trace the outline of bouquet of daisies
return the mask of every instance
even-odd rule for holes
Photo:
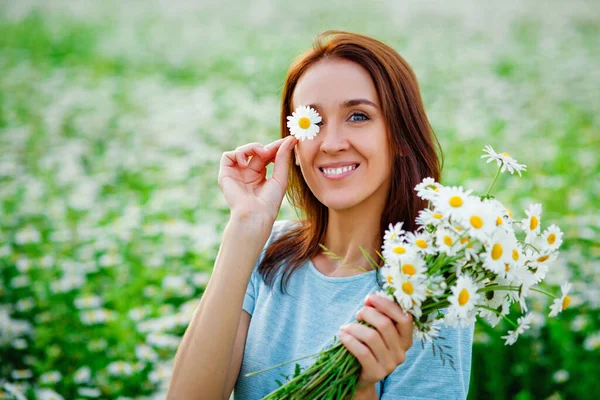
[[[525,212],[526,218],[516,220],[508,208],[489,193],[501,172],[520,173],[527,168],[505,153],[497,154],[490,146],[486,146],[482,157],[497,163],[498,169],[493,181],[485,194],[477,195],[461,187],[445,186],[428,177],[415,187],[417,196],[428,201],[428,207],[420,211],[416,220],[418,227],[414,232],[404,232],[401,223],[391,224],[384,236],[381,257],[385,263],[379,272],[383,279],[383,289],[377,293],[397,302],[404,311],[413,314],[414,338],[421,341],[422,346],[429,341],[435,356],[436,350],[442,362],[454,367],[452,356],[446,348],[437,344],[441,324],[452,327],[464,327],[474,323],[479,316],[494,326],[503,318],[515,328],[502,337],[511,346],[530,325],[531,318],[527,308],[526,298],[533,290],[555,298],[548,316],[554,317],[569,305],[569,283],[564,283],[560,297],[535,287],[544,280],[549,266],[558,256],[558,249],[562,242],[562,232],[555,224],[541,230],[541,204],[531,205]],[[353,397],[362,366],[340,341],[334,341],[333,345],[318,354],[317,362],[301,372],[298,367],[292,379],[263,399],[324,399]],[[518,301],[522,315],[514,323],[508,316],[510,304]],[[302,109],[306,114],[305,127],[309,128],[315,116]],[[376,269],[380,265],[363,250],[364,255]],[[292,124],[299,119],[288,118]]]

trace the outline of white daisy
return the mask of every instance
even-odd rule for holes
[[[469,203],[471,190],[464,191],[461,187],[441,187],[438,194],[432,201],[434,207],[441,213],[451,218],[461,211],[464,210]]]
[[[503,274],[506,269],[506,263],[510,264],[513,256],[512,250],[516,248],[516,237],[509,232],[502,230],[496,230],[488,243],[484,244],[485,251],[482,256],[484,262],[483,266],[484,268],[497,274]]]
[[[540,232],[540,221],[542,210],[542,205],[538,203],[529,206],[529,208],[525,211],[527,218],[521,220],[521,226],[527,235],[525,239],[526,243],[532,243],[537,236]]]
[[[443,319],[437,318],[436,313],[432,313],[427,316],[427,320],[423,323],[415,324],[413,332],[413,339],[419,340],[423,342],[430,342],[439,337],[442,320]]]
[[[521,171],[526,171],[526,165],[520,164],[513,158],[507,153],[496,153],[490,145],[486,145],[483,151],[487,153],[486,155],[482,155],[481,158],[488,158],[487,163],[492,161],[496,161],[498,166],[502,166],[501,171],[502,173],[508,170],[512,174],[516,171],[521,177]]]
[[[380,273],[384,280],[384,282],[383,287],[386,288],[390,287],[394,288],[395,286],[395,282],[397,281],[397,277],[399,273],[398,268],[396,268],[386,264],[387,265],[385,265],[379,269]]]
[[[451,289],[452,294],[449,296],[448,301],[450,302],[449,313],[457,316],[461,322],[466,321],[468,317],[470,317],[469,313],[474,310],[475,306],[479,303],[481,296],[477,291],[478,287],[474,280],[469,275],[463,275],[458,278],[456,284]]]
[[[312,140],[320,132],[320,127],[317,125],[322,119],[318,112],[311,107],[300,105],[292,114],[292,116],[287,116],[287,126],[290,130],[290,134],[294,136],[301,141],[307,139]]]
[[[482,300],[482,305],[492,308],[499,312],[499,313],[483,308],[479,308],[479,316],[484,319],[494,328],[503,318],[503,316],[508,315],[510,308],[510,303],[505,292],[503,291],[498,291],[490,290],[483,293]]]
[[[528,329],[529,329],[532,317],[531,313],[521,317],[519,317],[517,321],[517,328],[514,330],[509,330],[507,335],[501,337],[502,339],[506,339],[505,345],[513,345],[517,341],[518,337],[522,334]]]
[[[417,193],[417,196],[425,200],[431,200],[439,194],[439,189],[442,185],[438,184],[434,179],[430,177],[425,177],[422,182],[416,185],[414,189]]]
[[[541,236],[541,247],[550,251],[554,251],[558,249],[562,243],[562,239],[563,233],[557,225],[553,224],[545,230]]]
[[[400,259],[399,267],[399,272],[404,275],[413,279],[420,279],[425,278],[426,272],[426,266],[425,262],[417,253],[412,253],[406,256],[405,256]]]
[[[534,277],[535,283],[541,282],[545,277],[549,266],[558,256],[557,252],[549,252],[549,251],[538,253],[528,248],[525,252],[525,265],[534,273]]]
[[[453,230],[445,228],[438,228],[435,233],[436,237],[436,245],[439,252],[443,252],[449,256],[453,256],[461,248],[459,237]]]
[[[456,213],[460,222],[468,231],[470,236],[478,239],[483,242],[487,241],[497,227],[498,218],[501,218],[501,211],[497,208],[495,204],[487,201],[482,201],[477,198],[470,199],[469,206]]]
[[[394,225],[393,226],[390,222],[389,226],[389,229],[385,231],[384,237],[384,241],[395,240],[400,238],[405,232],[406,231],[402,230],[403,222],[399,222]]]
[[[445,221],[443,215],[435,210],[430,209],[426,208],[419,211],[418,216],[416,219],[416,222],[418,225],[425,226],[431,225],[436,226]]]
[[[433,254],[436,250],[433,245],[433,239],[429,233],[423,232],[418,232],[416,233],[410,232],[406,234],[406,238],[407,242],[415,248],[419,252],[423,254]]]
[[[412,311],[417,319],[420,314],[420,306],[426,297],[425,290],[426,287],[424,279],[414,279],[409,276],[399,273],[395,287],[394,295],[398,304],[402,307],[404,311],[408,312]]]
[[[549,317],[554,317],[567,308],[571,301],[571,299],[568,293],[571,287],[571,283],[565,282],[561,287],[562,297],[555,299],[553,303],[550,308],[551,308],[551,312],[549,313]]]
[[[406,241],[406,237],[402,236],[393,240],[384,241],[382,248],[382,254],[385,260],[390,264],[394,264],[399,262],[401,257],[410,255],[416,252]]]

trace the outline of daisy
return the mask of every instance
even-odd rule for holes
[[[394,225],[393,226],[390,222],[389,226],[389,229],[385,231],[384,237],[384,241],[395,240],[400,238],[405,232],[406,231],[402,230],[403,222],[399,222]]]
[[[430,209],[426,208],[419,211],[418,216],[416,219],[416,223],[422,226],[426,226],[431,225],[436,226],[445,221],[443,214],[435,210]]]
[[[435,232],[436,238],[436,245],[439,251],[451,256],[455,255],[461,246],[459,236],[452,230],[445,228],[440,228]],[[465,237],[464,239],[469,239]]]
[[[472,316],[468,314],[473,311],[478,302],[480,301],[481,295],[477,293],[478,287],[477,285],[471,277],[467,275],[463,275],[458,278],[456,284],[451,289],[452,294],[449,296],[448,301],[450,302],[449,313],[458,317],[459,321],[464,322]]]
[[[413,279],[420,279],[425,278],[426,269],[426,265],[424,260],[416,253],[413,253],[400,259],[400,265],[399,272],[404,275]]]
[[[431,200],[436,197],[439,192],[440,184],[436,182],[433,178],[429,177],[425,177],[422,182],[416,185],[414,189],[417,193],[417,196],[425,200]]]
[[[537,236],[540,232],[540,221],[542,210],[542,205],[538,203],[529,206],[529,208],[525,211],[527,218],[521,220],[521,226],[527,235],[525,239],[526,243],[532,243]]]
[[[406,236],[407,242],[411,245],[419,252],[425,254],[432,254],[437,250],[432,246],[433,239],[430,235],[424,232],[412,233],[414,232],[409,232]]]
[[[290,130],[291,135],[302,141],[306,139],[312,140],[319,132],[321,128],[317,125],[322,119],[317,111],[310,107],[300,105],[292,114],[292,116],[287,116],[287,126]]]
[[[516,248],[516,238],[508,232],[501,230],[496,230],[491,238],[490,242],[484,245],[485,251],[482,256],[484,262],[483,266],[484,268],[497,274],[502,274],[506,269],[506,264],[511,262],[513,255],[512,250]]]
[[[494,204],[486,201],[482,201],[477,198],[473,198],[468,206],[456,214],[462,224],[468,231],[469,235],[482,241],[486,241],[493,233],[497,226],[498,218],[501,218],[501,212]]]
[[[516,171],[521,177],[521,171],[526,171],[526,165],[520,164],[513,158],[507,153],[496,153],[490,145],[486,145],[483,151],[488,154],[481,156],[481,158],[488,158],[487,163],[494,161],[496,161],[498,166],[501,166],[501,171],[502,173],[508,170],[512,174]]]
[[[440,326],[442,322],[441,318],[436,318],[436,313],[432,313],[428,315],[427,320],[423,323],[415,324],[415,327],[413,331],[413,339],[419,340],[423,342],[430,342],[439,337],[440,330]]]
[[[530,326],[532,315],[531,313],[517,319],[517,328],[513,331],[514,330],[509,330],[507,335],[501,337],[502,339],[506,339],[505,345],[513,345],[517,341],[518,337],[526,331]]]
[[[425,281],[421,279],[414,279],[404,274],[399,274],[395,288],[394,295],[398,304],[407,312],[411,312],[418,318],[420,315],[420,307],[422,303],[426,298],[425,289],[426,288]]]
[[[571,299],[568,293],[571,287],[570,283],[566,282],[561,286],[562,296],[559,298],[555,299],[553,303],[550,308],[551,308],[551,312],[549,313],[549,317],[554,317],[567,308],[571,301]]]
[[[395,268],[390,266],[386,264],[387,265],[385,265],[379,269],[380,273],[384,280],[384,282],[383,287],[386,288],[390,287],[394,288],[395,282],[397,281],[397,277],[399,273],[398,268]]]
[[[562,243],[562,237],[563,233],[557,225],[553,224],[544,231],[541,237],[542,246],[546,249],[550,251],[554,251],[558,249]]]
[[[479,316],[487,321],[491,327],[495,327],[503,318],[503,316],[508,315],[510,308],[510,303],[505,292],[491,290],[483,293],[482,305],[492,308],[498,311],[499,313],[483,308],[479,308]]]
[[[464,191],[461,187],[441,187],[438,194],[432,201],[434,206],[439,212],[452,218],[458,213],[466,208],[469,203],[471,190]]]
[[[416,252],[406,241],[406,237],[402,236],[392,240],[384,241],[382,248],[382,254],[385,260],[389,263],[394,263],[399,262],[401,257],[410,255]]]

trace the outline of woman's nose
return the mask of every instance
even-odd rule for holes
[[[319,134],[316,138],[321,138],[320,150],[326,153],[332,154],[341,151],[349,149],[349,142],[344,134],[343,129],[334,123],[331,123],[326,126],[322,127]]]

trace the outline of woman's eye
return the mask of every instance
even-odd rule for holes
[[[363,119],[354,120],[354,122],[360,122],[365,121],[369,119],[367,115],[362,113],[361,113],[356,112],[351,115],[351,119],[356,116],[357,116]]]

